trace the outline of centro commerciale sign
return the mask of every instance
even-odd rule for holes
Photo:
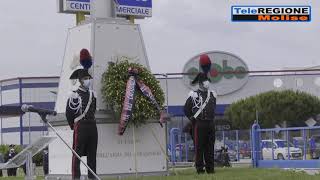
[[[152,0],[106,0],[109,1],[114,4],[115,11],[115,15],[119,17],[133,16],[136,18],[140,18],[151,17],[152,15]],[[95,1],[85,0],[58,0],[58,4],[59,12],[64,13],[75,13],[82,12],[90,15],[91,3]]]
[[[217,95],[223,95],[231,93],[236,91],[243,87],[247,83],[248,79],[248,73],[222,73],[225,72],[244,72],[248,71],[248,67],[244,61],[237,56],[227,52],[217,51],[212,51],[210,52],[202,53],[191,58],[185,65],[183,71],[185,73],[194,73],[194,75],[184,75],[183,80],[185,85],[192,89],[198,89],[197,85],[193,86],[191,85],[191,81],[196,77],[196,73],[200,72],[199,61],[200,55],[204,54],[208,55],[210,59],[212,64],[211,69],[208,75],[211,81],[210,89],[217,91]]]

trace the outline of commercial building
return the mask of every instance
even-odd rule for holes
[[[256,75],[247,75],[247,81],[241,86],[234,81],[235,77],[229,79],[221,78],[220,82],[226,87],[234,90],[225,94],[218,94],[216,113],[217,119],[226,120],[224,113],[227,107],[232,103],[241,99],[261,93],[273,90],[282,90],[289,89],[307,92],[316,96],[320,96],[320,74],[316,72],[302,72],[293,74],[283,73],[272,73]],[[47,109],[54,109],[57,90],[58,89],[59,77],[25,77],[3,80],[0,81],[0,100],[1,105],[15,105],[28,104]],[[27,113],[21,117],[1,118],[0,144],[28,144],[37,138],[38,136],[46,134],[47,129],[37,114]],[[186,99],[190,90],[190,86],[186,85],[184,77],[170,77],[157,76],[166,95],[166,99],[169,106],[168,110],[173,117],[172,121],[167,125],[169,130],[174,127],[182,128],[188,121],[184,115],[183,108]],[[211,88],[215,89],[220,89],[214,83]]]
[[[35,105],[33,106],[49,109],[54,109],[55,104],[56,94],[58,87],[59,77],[18,77],[20,78],[6,79],[0,81],[0,105],[20,105],[24,104]],[[1,124],[0,143],[3,144],[28,144],[34,140],[38,137],[43,135],[47,133],[47,127],[43,123],[38,115],[33,113],[27,113],[19,117],[1,118],[0,126]]]

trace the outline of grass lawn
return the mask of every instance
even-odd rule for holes
[[[310,180],[320,180],[320,175],[316,175],[312,176],[302,172],[298,172],[288,171],[277,169],[263,169],[241,168],[220,168],[216,169],[216,173],[212,175],[206,175],[208,174],[200,175],[196,174],[195,170],[191,169],[183,170],[176,170],[178,175],[174,175],[165,177],[138,177],[139,180]],[[130,178],[125,178],[122,180],[136,180],[135,176]],[[105,179],[108,180],[116,180],[114,179]]]
[[[135,179],[144,180],[316,180],[320,179],[320,175],[307,175],[306,173],[289,171],[277,169],[263,169],[241,168],[220,168],[216,169],[216,173],[212,175],[197,175],[194,169],[188,169],[180,170],[176,169],[177,176],[173,174],[170,176],[166,176],[146,177],[142,177],[134,178],[136,177],[121,178],[121,180],[137,180]],[[25,178],[21,176],[12,178],[4,177],[0,178],[2,180],[22,180]],[[119,178],[107,178],[103,180],[116,180]],[[43,176],[36,179],[43,179]]]
[[[1,177],[0,179],[3,180],[24,180],[24,177],[20,176],[18,177]],[[41,177],[37,177],[37,180],[42,180],[45,178]]]

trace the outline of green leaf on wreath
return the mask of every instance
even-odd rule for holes
[[[116,117],[120,117],[120,114],[122,110],[123,102],[125,98],[126,84],[129,77],[128,72],[128,67],[137,68],[141,70],[137,78],[141,80],[148,86],[149,86],[156,100],[160,106],[163,106],[165,100],[163,91],[158,81],[155,77],[150,71],[140,64],[136,63],[131,63],[134,59],[127,57],[122,57],[118,58],[116,63],[110,64],[106,71],[102,74],[102,87],[101,89],[103,98],[106,103],[112,105],[116,114]],[[145,97],[143,95],[139,89],[136,89],[135,94],[135,103],[131,120],[129,125],[133,123],[136,127],[146,123],[149,119],[159,119],[159,112],[149,100]]]

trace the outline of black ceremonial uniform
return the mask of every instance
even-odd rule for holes
[[[215,131],[215,127],[214,122],[216,103],[216,93],[211,91],[210,94],[210,98],[207,104],[203,110],[195,120],[193,116],[207,99],[208,91],[197,90],[190,93],[188,98],[185,104],[184,109],[185,115],[192,121],[193,129],[193,136],[195,147],[195,165],[198,173],[204,172],[204,166],[208,174],[214,172],[214,153]]]
[[[79,156],[87,156],[87,163],[90,168],[96,173],[96,156],[98,137],[97,128],[95,119],[96,103],[96,99],[93,92],[85,89],[80,88],[70,96],[67,102],[66,111],[66,115],[70,128],[74,130],[73,139],[73,149],[77,152]],[[80,172],[80,162],[74,154],[72,160],[72,173],[73,179],[79,179],[81,175]],[[92,101],[88,110],[84,117],[79,120],[75,122],[75,121],[80,115],[84,113],[90,98],[90,92],[91,94]],[[94,177],[89,170],[88,175],[89,178],[94,178]]]

